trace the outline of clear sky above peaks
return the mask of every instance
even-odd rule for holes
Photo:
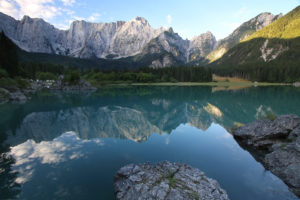
[[[67,29],[72,21],[77,20],[84,20],[92,22],[110,22],[120,20],[126,21],[138,16],[146,18],[152,27],[157,28],[161,26],[168,27],[173,27],[174,31],[179,33],[184,38],[190,38],[210,30],[218,39],[224,38],[242,23],[254,17],[262,12],[270,12],[274,14],[284,13],[285,14],[300,4],[300,0],[212,0],[111,0],[107,1],[101,0],[0,0],[0,11],[17,19],[21,19],[25,15],[32,17],[39,17],[61,29]]]

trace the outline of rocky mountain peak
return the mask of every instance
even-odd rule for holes
[[[27,51],[45,53],[53,53],[57,54],[83,58],[97,57],[100,58],[106,58],[108,55],[115,58],[126,57],[138,54],[149,41],[157,36],[165,30],[163,28],[155,29],[151,27],[146,19],[141,17],[137,17],[128,22],[120,21],[108,23],[92,23],[81,20],[74,21],[70,26],[70,29],[65,31],[58,29],[41,19],[24,16],[21,21],[12,18],[4,14],[0,14],[0,31],[2,31],[21,48]]]
[[[173,28],[171,26],[168,30],[169,33],[173,34],[174,32]]]
[[[30,16],[24,15],[22,19],[21,18],[21,23],[25,24],[26,23],[37,23],[35,22],[48,23],[43,20],[44,19],[38,18],[31,18]]]
[[[216,45],[214,50],[207,55],[207,59],[211,62],[216,60],[220,58],[231,48],[237,44],[244,40],[250,36],[255,32],[270,24],[282,16],[282,14],[276,15],[266,12],[260,14],[246,22],[242,24],[237,28],[227,37],[223,39],[218,41]]]
[[[277,19],[281,17],[282,17],[282,16],[281,12],[279,15],[272,15],[274,14],[267,12],[265,12],[260,14],[254,18],[250,20],[250,24],[251,24],[255,25],[255,29],[258,30],[259,30],[266,26],[270,24]]]
[[[94,57],[101,58],[113,58],[115,59],[125,57],[134,56],[138,54],[146,55],[150,52],[152,54],[169,54],[162,66],[170,66],[170,62],[171,58],[184,63],[192,61],[207,61],[206,56],[217,47],[221,47],[221,52],[217,52],[214,58],[222,55],[231,47],[247,37],[254,32],[271,23],[282,15],[273,15],[270,13],[263,13],[243,24],[238,28],[228,37],[217,43],[214,35],[209,31],[193,38],[190,41],[182,39],[171,27],[167,30],[162,27],[157,29],[151,27],[147,20],[142,17],[136,17],[129,21],[120,21],[108,23],[92,23],[81,20],[74,21],[70,26],[70,30],[60,30],[56,28],[42,19],[25,16],[20,21],[1,13],[0,14],[0,29],[21,48],[29,52],[50,53],[82,58],[90,58]]]
[[[238,36],[240,41],[248,37],[255,32],[266,26],[270,24],[282,16],[282,14],[276,15],[271,14],[271,13],[266,12],[260,14],[255,17],[244,23],[236,29],[235,29],[233,33],[226,38],[225,39],[234,37]]]
[[[132,21],[140,22],[141,23],[145,25],[149,25],[148,21],[144,18],[142,17],[137,17],[139,16],[135,17]]]
[[[20,20],[23,21],[30,21],[31,19],[28,15],[24,15],[22,19]]]
[[[208,39],[213,41],[216,42],[216,39],[214,35],[209,31],[207,31],[207,32],[194,37],[191,39],[191,43],[197,43],[202,42]]]
[[[215,37],[210,31],[206,31],[208,32],[202,34],[198,36],[193,37],[190,42],[189,53],[188,51],[189,56],[189,58],[188,56],[189,61],[194,61],[203,59],[206,56],[214,49],[217,42]]]
[[[139,21],[143,23],[148,23],[148,21],[143,17],[138,17],[138,16],[134,18],[135,21]]]

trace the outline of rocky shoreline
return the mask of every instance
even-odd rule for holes
[[[17,88],[9,88],[11,89],[0,88],[0,104],[7,103],[7,102],[24,103],[29,99],[31,94],[34,94],[39,91],[44,89],[54,91],[95,91],[98,89],[94,87],[90,84],[90,83],[82,79],[74,83],[63,81],[64,76],[60,76],[57,81],[30,81],[30,82],[29,86],[23,89]]]
[[[116,199],[119,200],[151,199],[162,200],[184,200],[188,199],[207,200],[229,200],[227,193],[220,186],[217,181],[207,177],[200,170],[184,164],[176,163],[172,163],[165,161],[155,164],[157,165],[151,165],[148,163],[136,165],[134,164],[130,164],[121,168],[116,174],[114,178],[114,184]]]
[[[18,102],[22,103],[27,101],[28,98],[25,96],[24,92],[19,89],[16,89],[12,91],[6,90],[8,89],[0,88],[0,104],[1,104],[9,102]]]
[[[269,170],[285,182],[289,186],[290,190],[300,197],[300,118],[297,116],[292,114],[290,115],[284,115],[276,117],[274,120],[270,119],[263,119],[243,126],[233,130],[232,133],[239,144],[253,155],[255,159],[263,164],[265,168]]]

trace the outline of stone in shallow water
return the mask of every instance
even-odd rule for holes
[[[212,200],[225,200],[229,199],[226,192],[219,186],[218,182],[205,176],[204,173],[199,170],[184,164],[176,163],[172,163],[165,161],[152,166],[148,163],[138,165],[132,164],[122,167],[116,174],[114,178],[114,182],[116,198],[118,200],[153,199],[162,200],[184,200],[189,199]]]

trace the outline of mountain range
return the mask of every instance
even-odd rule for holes
[[[0,31],[2,31],[19,47],[25,51],[33,53],[40,53],[86,59],[99,59],[106,63],[116,62],[121,64],[130,63],[128,67],[137,66],[150,67],[157,68],[176,65],[183,65],[189,63],[199,65],[206,64],[220,57],[232,47],[249,36],[256,31],[270,24],[282,16],[269,13],[263,13],[239,26],[230,36],[217,42],[214,35],[209,31],[193,38],[190,40],[185,40],[175,33],[172,28],[167,29],[161,28],[155,29],[151,27],[147,20],[141,17],[137,17],[129,21],[120,21],[109,23],[91,23],[84,21],[74,21],[68,30],[61,30],[46,22],[42,19],[24,16],[22,20],[17,20],[0,12]]]
[[[275,21],[269,25],[255,32],[247,38],[245,38],[239,43],[228,50],[222,57],[211,64],[215,71],[223,75],[237,76],[249,79],[255,79],[258,81],[281,82],[288,82],[299,81],[300,73],[299,67],[300,59],[300,5],[298,7]]]

